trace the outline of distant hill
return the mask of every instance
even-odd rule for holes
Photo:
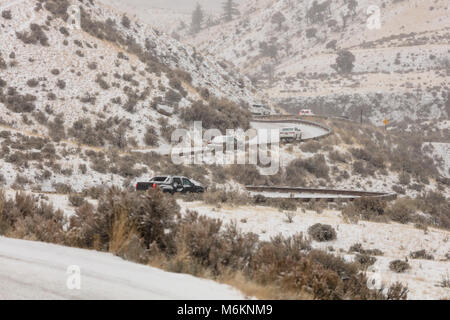
[[[233,21],[205,29],[195,36],[182,36],[185,42],[195,45],[204,53],[209,53],[228,60],[235,64],[259,86],[264,89],[267,98],[293,112],[297,112],[301,108],[310,108],[320,114],[346,115],[357,120],[362,109],[366,118],[379,125],[383,119],[389,119],[392,125],[403,126],[413,124],[421,124],[430,119],[438,126],[450,116],[449,84],[450,67],[449,52],[450,25],[448,1],[410,1],[392,0],[384,1],[380,9],[381,29],[368,29],[367,21],[371,15],[366,12],[373,1],[339,1],[249,0],[242,3],[239,16]],[[354,67],[348,75],[333,69],[339,52],[349,50],[354,57]]]

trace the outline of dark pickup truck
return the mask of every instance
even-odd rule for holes
[[[182,193],[201,193],[205,192],[205,188],[199,183],[191,179],[181,176],[158,176],[153,178],[148,182],[140,182],[136,184],[136,191],[146,191],[152,188],[157,188],[161,190],[165,193],[173,194],[177,192]]]

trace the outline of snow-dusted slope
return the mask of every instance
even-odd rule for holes
[[[118,156],[130,156],[125,150],[163,148],[169,143],[171,132],[185,125],[181,118],[181,112],[197,101],[204,101],[212,97],[225,98],[234,102],[244,114],[247,105],[254,102],[253,89],[249,80],[226,65],[201,55],[191,46],[183,44],[106,3],[73,0],[13,1],[1,1],[0,12],[0,124],[2,151],[0,155],[0,184],[11,186],[21,174],[29,180],[25,184],[37,189],[54,191],[53,185],[60,183],[70,184],[77,192],[94,185],[123,185],[126,176],[134,178],[144,175],[148,179],[153,173],[154,167],[129,158],[128,165],[118,166],[118,158],[108,153],[112,149],[121,150]],[[65,14],[70,4],[81,8],[81,28],[72,28]],[[39,154],[43,157],[17,156],[17,145],[27,139],[40,140],[39,146],[21,148],[24,154]],[[137,171],[122,176],[118,170],[99,169],[92,160],[97,157],[105,168],[114,166]],[[144,136],[151,126],[153,144],[148,146]],[[42,151],[43,145],[48,145],[51,154]],[[12,159],[26,159],[26,164],[16,162]]]
[[[285,214],[273,208],[261,207],[227,207],[217,208],[198,202],[189,203],[178,201],[184,210],[196,210],[199,214],[216,219],[220,219],[227,223],[235,223],[240,230],[257,234],[261,240],[267,240],[280,234],[285,237],[294,235],[300,232],[306,235],[309,227],[317,223],[329,224],[337,231],[337,240],[322,243],[313,241],[312,246],[317,249],[325,250],[351,261],[355,259],[354,253],[349,253],[349,248],[357,243],[361,244],[364,249],[379,249],[385,254],[376,257],[376,262],[368,268],[367,274],[370,279],[375,281],[375,287],[387,286],[398,281],[408,286],[409,290],[408,299],[445,299],[450,297],[450,289],[440,287],[440,282],[450,275],[450,262],[446,256],[450,254],[449,231],[433,229],[426,231],[420,230],[411,225],[404,225],[396,223],[378,223],[366,221],[360,221],[356,223],[349,223],[338,210],[326,210],[320,214],[311,210],[304,211],[299,208],[293,215],[293,223],[288,223]],[[419,250],[425,250],[434,256],[434,260],[408,259],[411,269],[401,274],[393,272],[389,269],[389,263],[397,259],[404,260],[411,253]]]
[[[0,237],[0,300],[9,299],[112,299],[178,300],[216,299],[220,300],[243,299],[243,295],[230,287],[190,276],[165,272],[154,268],[125,261],[110,254],[21,240],[16,240]],[[81,273],[81,289],[68,290],[67,281],[71,283],[67,271],[70,266],[79,266]]]
[[[385,118],[391,119],[391,123],[404,120],[422,122],[428,119],[447,119],[450,115],[450,103],[447,97],[449,72],[450,33],[449,4],[447,0],[427,1],[418,0],[410,1],[387,0],[382,2],[365,0],[343,1],[248,0],[241,2],[241,15],[231,22],[205,29],[194,37],[187,37],[185,41],[193,44],[205,52],[231,61],[265,87],[267,99],[283,104],[293,112],[306,107],[312,108],[316,113],[329,114],[344,114],[357,117],[362,107],[371,120],[378,124]],[[341,50],[350,50],[355,57],[353,73],[351,77],[343,77],[331,67],[336,62],[337,52]],[[379,8],[381,29],[368,28],[368,17],[376,18],[374,14],[368,15],[368,8],[375,5]]]
[[[45,134],[48,129],[40,122],[30,119],[31,113],[42,112],[51,120],[60,113],[66,127],[70,127],[76,121],[89,116],[93,124],[97,120],[118,117],[119,121],[129,123],[126,136],[135,138],[141,146],[146,126],[153,125],[159,130],[158,118],[166,116],[171,124],[179,123],[177,115],[171,116],[177,109],[190,106],[193,100],[202,100],[198,88],[206,88],[211,96],[223,97],[238,102],[252,103],[254,100],[249,80],[225,68],[208,57],[202,57],[193,47],[185,45],[137,20],[124,18],[125,14],[109,6],[95,2],[91,4],[65,0],[59,2],[64,9],[69,5],[78,5],[82,10],[81,29],[72,29],[63,16],[52,14],[45,4],[53,2],[47,0],[38,12],[33,9],[38,6],[38,1],[22,1],[8,8],[11,13],[11,19],[0,18],[0,51],[2,66],[0,71],[1,87],[6,98],[28,97],[31,106],[27,108],[13,107],[0,102],[1,121],[22,129],[32,129]],[[186,73],[181,77],[174,76],[181,81],[181,86],[169,81],[179,69]],[[168,90],[173,90],[179,101],[174,103],[166,94]],[[30,37],[29,42],[19,39],[18,30]],[[30,31],[32,23],[40,28],[34,33]],[[33,13],[31,19],[24,13]],[[23,119],[25,114],[32,123]],[[8,88],[15,88],[17,92],[11,92]],[[188,74],[193,80],[186,80]]]

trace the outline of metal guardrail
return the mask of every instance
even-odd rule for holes
[[[343,201],[352,201],[356,199],[364,197],[390,201],[397,199],[397,194],[395,193],[372,192],[356,190],[321,189],[308,188],[294,187],[282,187],[260,186],[246,186],[246,190],[252,192],[272,192],[285,194],[288,193],[293,195],[296,194],[296,195],[305,194],[305,197],[299,198],[294,198],[297,200],[309,201],[312,200],[321,200],[334,201],[338,200]],[[308,194],[323,194],[325,197],[307,197]],[[329,195],[344,196],[346,197],[344,198],[329,197]],[[286,199],[286,196],[281,198]]]
[[[350,122],[356,122],[356,121],[344,116],[340,116],[314,115],[305,115],[301,116],[293,114],[287,114],[283,115],[281,114],[279,115],[255,116],[257,117],[254,118],[260,118],[277,119],[281,118],[298,119],[313,119],[311,120],[317,119],[334,120],[338,120]]]

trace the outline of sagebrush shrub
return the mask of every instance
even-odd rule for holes
[[[399,199],[392,205],[390,205],[386,211],[386,214],[394,221],[404,224],[410,222],[414,213],[414,208],[407,200],[403,199]]]
[[[322,155],[316,155],[311,158],[305,159],[298,159],[291,162],[289,164],[286,168],[286,178],[288,182],[295,186],[304,186],[305,174],[308,173],[313,174],[317,178],[329,179],[329,167],[324,156]]]
[[[63,244],[65,241],[65,233],[64,226],[67,222],[63,212],[60,210],[55,211],[52,206],[44,202],[40,202],[33,196],[23,193],[16,193],[15,198],[7,200],[4,194],[0,190],[0,234],[6,236],[32,240]]]
[[[374,264],[375,263],[377,259],[368,255],[362,254],[357,254],[355,258],[355,261],[359,263],[365,269]]]
[[[71,205],[75,207],[79,207],[83,204],[85,200],[84,197],[76,194],[73,194],[69,196],[69,201]]]
[[[36,96],[29,94],[22,95],[18,93],[18,92],[15,88],[9,87],[5,95],[0,92],[0,100],[7,108],[13,112],[18,113],[29,113],[35,110],[35,106],[34,102],[37,100]]]
[[[368,197],[363,197],[358,199],[357,199],[350,204],[346,206],[342,212],[345,215],[349,217],[360,217],[363,219],[370,220],[380,216],[384,214],[386,209],[387,204],[385,200],[376,199]]]
[[[250,121],[251,117],[250,113],[229,100],[223,99],[216,99],[214,98],[209,100],[208,106],[201,102],[194,102],[191,107],[183,109],[180,117],[187,122],[198,121],[202,121],[203,126],[206,130],[211,128],[218,129],[223,133],[225,133],[227,129],[232,129],[241,128],[245,130],[250,129]]]
[[[12,18],[12,14],[10,10],[4,10],[1,15],[2,17],[3,18],[7,20],[11,20]]]
[[[406,300],[408,295],[409,289],[399,282],[396,282],[389,287],[386,298],[388,300]]]
[[[323,242],[335,240],[337,236],[336,232],[332,226],[318,223],[308,228],[308,234],[315,240],[319,242]]]
[[[359,253],[363,255],[376,256],[381,256],[384,254],[381,250],[377,249],[363,249],[363,248],[361,243],[356,243],[349,248],[349,253],[355,253],[353,252]]]
[[[434,259],[433,255],[432,255],[425,250],[418,250],[420,251],[415,251],[410,253],[410,258],[413,259],[421,259],[430,260],[434,260]]]
[[[138,193],[128,193],[115,188],[111,188],[104,195],[100,197],[97,210],[85,206],[76,211],[76,215],[71,220],[71,228],[81,228],[83,234],[88,234],[88,237],[81,237],[82,247],[93,247],[95,240],[98,247],[108,251],[113,239],[113,228],[115,223],[125,215],[127,222],[135,229],[138,236],[142,239],[145,246],[149,247],[150,244],[155,243],[163,250],[171,251],[174,245],[171,235],[165,231],[173,229],[175,217],[179,209],[175,201],[162,193],[153,189],[144,194]]]
[[[49,40],[43,29],[43,27],[37,24],[32,23],[30,26],[30,31],[28,32],[16,33],[17,38],[21,40],[26,44],[31,44],[35,45],[39,42],[42,46],[49,46],[48,40]]]
[[[147,146],[158,146],[158,141],[159,139],[156,130],[153,126],[148,126],[144,137],[144,141]]]
[[[408,262],[399,260],[393,260],[395,261],[391,261],[389,265],[390,270],[391,270],[397,273],[403,273],[407,271],[407,270],[411,268]]]

